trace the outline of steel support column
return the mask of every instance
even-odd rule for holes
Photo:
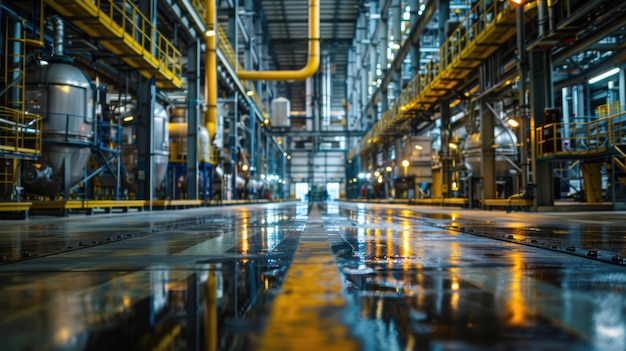
[[[536,160],[536,147],[535,128],[544,123],[544,111],[546,107],[550,107],[553,101],[552,72],[550,51],[532,51],[529,53],[530,75],[530,111],[531,115],[530,122],[532,154],[531,166],[532,170],[532,178],[536,186],[535,193],[534,211],[539,206],[554,206],[554,186],[552,169],[552,165],[548,162],[541,162]]]
[[[198,133],[200,110],[200,105],[201,69],[200,65],[201,59],[201,41],[198,37],[195,42],[190,45],[187,54],[188,63],[187,76],[187,140],[198,140]],[[186,163],[187,175],[195,175],[198,171],[198,143],[192,142],[187,142],[187,158]],[[198,199],[198,180],[196,176],[186,176],[187,198],[194,200]]]

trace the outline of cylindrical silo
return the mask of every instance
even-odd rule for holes
[[[29,113],[39,114],[43,117],[42,128],[43,149],[41,158],[36,162],[30,162],[23,168],[22,179],[27,193],[49,196],[60,194],[63,188],[74,186],[83,178],[91,153],[90,148],[93,131],[93,91],[90,79],[80,70],[73,65],[71,59],[61,57],[38,65],[26,73],[25,95],[27,104],[26,108]],[[66,198],[70,194],[64,194]]]

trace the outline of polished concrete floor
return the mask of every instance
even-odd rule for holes
[[[626,237],[624,230],[625,212],[530,213],[338,202],[313,204],[289,202],[269,204],[121,214],[72,215],[67,218],[32,216],[25,220],[0,221],[0,342],[2,350],[413,350],[626,350]]]

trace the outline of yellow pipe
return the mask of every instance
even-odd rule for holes
[[[217,339],[218,335],[217,330],[217,313],[216,309],[217,299],[217,291],[216,274],[213,265],[210,265],[209,270],[208,278],[205,284],[206,307],[204,317],[205,315],[205,351],[213,351],[217,350]]]
[[[276,81],[299,80],[303,80],[311,76],[317,71],[319,64],[320,38],[319,21],[319,0],[309,0],[309,58],[306,66],[299,70],[269,71],[237,71],[238,77],[243,80],[271,80]]]
[[[207,27],[207,32],[205,35],[206,44],[205,61],[206,65],[205,74],[205,92],[207,104],[207,108],[205,116],[206,127],[209,133],[210,143],[214,140],[216,128],[217,113],[216,109],[217,97],[217,72],[216,49],[216,0],[206,0],[205,23]]]

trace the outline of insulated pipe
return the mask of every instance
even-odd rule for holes
[[[207,29],[205,36],[206,45],[205,60],[206,65],[205,74],[205,93],[207,104],[207,108],[205,114],[205,119],[206,127],[209,133],[209,140],[211,144],[214,140],[216,129],[217,112],[216,108],[217,100],[217,69],[216,46],[216,0],[206,0],[206,4],[205,21]]]
[[[237,74],[240,79],[247,80],[273,80],[277,81],[298,80],[303,80],[311,76],[317,71],[319,64],[320,38],[319,21],[319,0],[309,0],[309,50],[309,58],[306,66],[299,70],[269,71],[238,71]],[[216,0],[207,0],[207,2],[213,2]]]
[[[56,16],[54,17],[55,31],[54,42],[55,54],[58,56],[63,56],[64,54],[63,40],[64,36],[64,25],[63,20],[61,17]]]

